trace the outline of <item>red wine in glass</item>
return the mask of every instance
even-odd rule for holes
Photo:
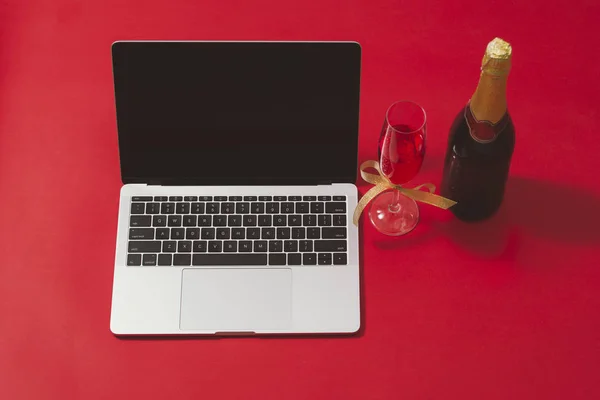
[[[386,114],[378,145],[379,161],[381,173],[393,183],[398,185],[406,183],[415,177],[422,166],[426,149],[426,118],[425,111],[418,104],[408,101],[400,101],[391,105]],[[419,210],[415,201],[392,189],[380,194],[372,200],[369,214],[372,224],[382,233],[392,236],[398,236],[408,233],[417,225],[419,218]]]

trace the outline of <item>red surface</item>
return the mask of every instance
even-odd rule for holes
[[[600,6],[596,0],[578,1],[304,1],[33,1],[12,0],[0,2],[0,360],[0,399],[312,398],[319,399],[600,399],[600,264],[600,190],[597,185],[599,145],[597,24]],[[506,203],[498,216],[480,225],[457,223],[445,212],[422,206],[422,223],[406,238],[384,239],[367,223],[362,228],[362,265],[364,273],[364,331],[354,338],[178,340],[120,340],[108,332],[118,195],[120,187],[110,61],[110,42],[119,39],[351,39],[363,44],[363,64],[360,161],[373,158],[385,109],[395,100],[406,98],[422,103],[429,115],[428,155],[418,181],[440,182],[444,143],[450,123],[474,89],[485,43],[499,35],[514,45],[514,65],[509,82],[509,102],[518,137]]]

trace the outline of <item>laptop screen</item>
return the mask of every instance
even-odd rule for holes
[[[355,183],[357,162],[360,68],[361,51],[358,43],[268,42],[117,42],[112,47],[117,118],[122,179],[124,183],[185,184],[290,184],[344,182]]]

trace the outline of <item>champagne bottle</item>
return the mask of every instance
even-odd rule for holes
[[[448,139],[441,190],[442,195],[457,202],[450,210],[462,221],[478,221],[491,217],[499,208],[503,199],[515,142],[515,129],[507,109],[506,92],[507,79],[511,66],[512,49],[510,44],[499,38],[495,38],[488,45],[482,62],[480,78],[475,91],[465,107],[458,113],[451,127]]]

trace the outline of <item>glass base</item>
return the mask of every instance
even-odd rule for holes
[[[388,191],[380,194],[371,201],[369,216],[372,223],[379,232],[391,236],[398,236],[406,234],[413,230],[416,226],[419,220],[419,209],[417,203],[413,200],[401,194],[399,196],[398,206],[395,208],[393,204],[394,199],[394,195],[393,191]]]

